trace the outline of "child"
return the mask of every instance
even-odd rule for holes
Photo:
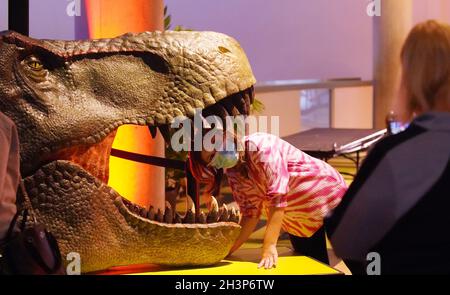
[[[241,233],[231,250],[230,254],[239,248],[248,238],[255,228],[263,211],[269,217],[265,233],[261,260],[258,266],[268,269],[276,265],[278,256],[276,246],[281,228],[288,232],[295,251],[314,258],[328,264],[325,232],[323,228],[323,220],[327,213],[337,206],[345,192],[347,187],[341,175],[329,165],[304,153],[280,138],[271,134],[261,133],[254,133],[243,138],[242,142],[245,147],[241,152],[236,148],[232,151],[195,151],[190,153],[190,164],[194,177],[200,182],[209,183],[211,190],[220,186],[220,176],[222,172],[226,174],[234,197],[240,208],[242,215],[241,223],[242,228]],[[238,143],[234,137],[231,143]]]

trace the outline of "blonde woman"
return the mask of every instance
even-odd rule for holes
[[[326,223],[327,228],[334,249],[337,255],[343,258],[353,273],[364,274],[368,262],[376,262],[382,274],[423,273],[450,273],[450,257],[448,253],[450,246],[450,237],[445,230],[450,222],[448,211],[450,207],[450,25],[429,21],[417,25],[410,33],[401,52],[402,75],[400,103],[404,105],[400,111],[404,117],[412,121],[409,127],[401,133],[388,137],[377,144],[368,156],[355,179],[340,204]]]

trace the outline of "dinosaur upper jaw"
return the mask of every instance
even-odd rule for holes
[[[211,32],[173,32],[169,31],[128,34],[109,39],[65,41],[59,40],[36,40],[11,31],[0,34],[0,61],[5,62],[0,71],[4,83],[0,84],[0,91],[6,96],[0,103],[0,110],[15,120],[19,126],[19,134],[21,142],[21,171],[23,175],[30,175],[49,157],[63,149],[98,143],[120,126],[126,124],[161,126],[169,124],[178,116],[192,117],[197,108],[206,108],[251,87],[256,82],[244,51],[236,40],[223,34]],[[41,65],[39,69],[33,67],[37,59]]]

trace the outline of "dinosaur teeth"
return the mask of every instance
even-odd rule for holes
[[[217,201],[215,197],[213,196],[212,195],[212,199],[210,211],[208,214],[207,219],[207,223],[214,223],[218,221],[219,215],[219,209]]]
[[[164,125],[159,125],[158,127],[166,143],[170,144],[171,140],[170,139],[170,126],[166,124],[162,124]]]
[[[157,136],[157,127],[153,126],[148,126],[148,128],[153,139]]]
[[[157,209],[151,206],[147,209],[135,204],[124,198],[118,196],[114,199],[114,203],[129,225],[138,230],[145,230],[147,223],[140,218],[144,218],[150,221],[154,221],[167,224],[203,224],[221,222],[230,222],[239,223],[240,217],[240,213],[233,208],[228,208],[226,204],[224,204],[219,208],[216,198],[212,197],[210,209],[208,214],[200,210],[196,216],[195,204],[189,196],[187,198],[188,207],[185,216],[183,217],[175,210],[167,200],[165,204],[165,210]]]
[[[122,198],[122,201],[126,208],[133,213],[141,216],[141,211],[142,209],[146,210],[145,209],[135,204],[134,204],[128,200]]]
[[[150,206],[149,211],[148,209],[147,217],[148,219],[153,221],[154,219],[155,221],[156,213],[155,215],[155,210],[153,206]]]
[[[195,223],[195,213],[191,210],[189,209],[186,213],[186,214],[183,220],[183,223],[186,223],[191,224]]]
[[[227,112],[227,111],[221,104],[217,104],[217,105],[216,109],[218,110],[218,114],[219,116],[222,120],[223,125],[224,129],[226,127],[227,117],[231,115]]]
[[[122,198],[121,199],[122,201],[124,205],[125,205],[129,208],[132,204],[131,202],[126,199]]]
[[[147,218],[148,212],[145,208],[141,208],[139,214],[141,217],[146,218]]]
[[[197,223],[201,224],[205,224],[206,222],[206,216],[203,211],[200,211],[199,215],[197,217]]]
[[[174,223],[181,223],[183,222],[183,218],[181,216],[178,212],[175,212],[174,221]]]
[[[141,209],[141,207],[137,205],[133,205],[132,209],[133,213],[137,214],[135,215],[140,215]]]
[[[228,113],[224,107],[218,103],[209,107],[203,111],[202,112],[203,117],[207,118],[206,117],[214,115],[219,117],[222,121],[223,126],[225,127],[226,122],[226,118],[228,115]]]
[[[155,221],[159,222],[163,222],[164,220],[164,215],[161,209],[158,209],[158,213],[156,215],[156,219]]]
[[[229,217],[229,221],[232,222],[239,223],[239,218],[237,213],[235,209],[236,208],[231,208],[230,216]]]
[[[191,210],[194,214],[196,213],[195,206],[195,204],[190,196],[187,196],[186,203],[187,201],[187,210]]]
[[[173,214],[172,209],[170,203],[166,201],[166,206],[164,216],[164,222],[167,223],[172,223],[173,221]]]
[[[253,104],[255,96],[254,89],[254,88],[252,85],[247,91],[249,95],[250,99],[250,104]]]
[[[218,211],[219,208],[217,200],[214,196],[211,196],[211,211]]]
[[[220,218],[219,216],[219,221],[224,222],[228,221],[230,216],[227,206],[224,204],[223,204],[220,211],[221,211]]]
[[[236,107],[241,114],[249,115],[247,114],[249,114],[247,106],[243,97],[241,94],[240,94],[233,96],[233,102]]]
[[[239,111],[234,105],[232,98],[226,98],[228,99],[221,100],[219,103],[224,107],[228,114],[233,115],[231,116],[236,116],[240,115]]]
[[[251,94],[247,92],[245,92],[243,93],[243,97],[245,104],[246,109],[249,113],[250,107],[250,106],[252,103]]]
[[[154,117],[147,117],[146,120],[146,125],[150,126],[154,126],[155,122],[153,118]]]

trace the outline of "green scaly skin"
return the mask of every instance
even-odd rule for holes
[[[64,257],[70,252],[80,253],[82,272],[90,272],[121,265],[152,263],[168,265],[210,265],[218,262],[225,257],[239,234],[240,228],[234,215],[203,224],[172,221],[167,212],[163,219],[143,217],[107,184],[109,156],[116,129],[121,125],[132,124],[159,127],[161,131],[178,116],[193,117],[196,107],[221,116],[248,113],[253,96],[252,86],[255,81],[245,53],[235,40],[225,35],[211,32],[149,32],[125,35],[115,38],[84,41],[37,40],[9,31],[0,33],[0,110],[12,119],[18,127],[21,146],[21,169],[26,188],[38,217],[56,237]]]

